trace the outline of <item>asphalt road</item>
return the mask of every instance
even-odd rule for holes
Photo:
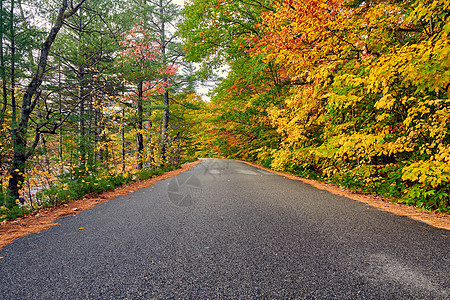
[[[0,251],[0,299],[255,299],[450,299],[450,232],[373,208],[367,205],[252,167],[241,162],[207,159],[188,172],[125,196],[121,196],[94,208],[59,220],[60,225],[17,240]]]

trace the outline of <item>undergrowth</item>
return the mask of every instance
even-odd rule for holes
[[[71,171],[58,176],[58,180],[48,188],[39,191],[36,195],[37,202],[33,207],[22,205],[16,205],[10,208],[5,205],[0,206],[0,222],[6,220],[12,220],[39,210],[45,208],[51,207],[79,199],[89,194],[99,194],[105,191],[111,190],[133,181],[149,179],[178,168],[179,166],[163,166],[152,169],[143,169],[133,174],[115,174],[103,168],[96,166],[85,167],[81,168],[77,167],[72,168]],[[0,190],[0,203],[7,203],[7,194],[6,190]]]
[[[356,167],[346,169],[342,169],[330,175],[320,172],[320,169],[306,168],[293,164],[288,164],[281,170],[303,177],[326,182],[334,183],[354,191],[378,195],[386,198],[392,201],[428,210],[446,213],[450,213],[450,188],[444,184],[431,186],[430,184],[415,182],[405,182],[402,178],[402,171],[403,165],[399,164],[393,164],[382,166],[363,165]]]

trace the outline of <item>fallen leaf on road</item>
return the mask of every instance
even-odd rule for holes
[[[80,227],[80,228],[77,229],[79,230],[84,230],[85,228],[84,227]]]

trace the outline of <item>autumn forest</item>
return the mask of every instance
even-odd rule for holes
[[[77,0],[0,0],[0,221],[111,189],[131,181],[146,179],[201,157],[218,157],[245,160],[276,170],[335,184],[360,192],[375,194],[397,202],[446,213],[450,210],[450,0],[400,0],[396,1],[324,0],[187,0],[183,7],[171,0]],[[207,98],[199,94],[198,87],[204,82],[215,82],[215,87]],[[225,76],[217,75],[225,69]]]

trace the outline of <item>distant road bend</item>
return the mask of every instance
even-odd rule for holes
[[[251,299],[255,298],[280,299],[450,299],[450,232],[373,208],[365,204],[306,185],[236,161],[213,159],[204,159],[201,163],[184,173],[128,195],[120,196],[89,210],[58,220],[59,226],[18,239],[0,251],[0,290],[0,299]]]

